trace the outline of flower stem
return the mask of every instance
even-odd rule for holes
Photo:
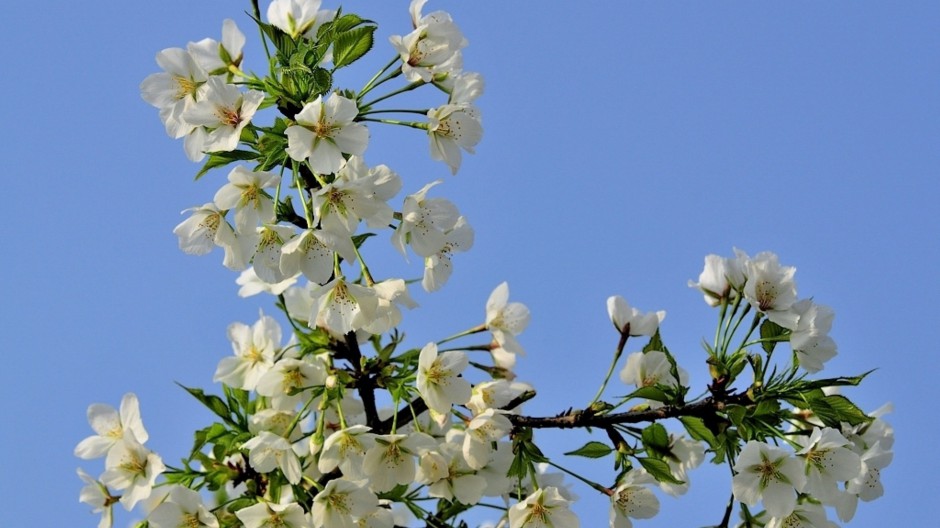
[[[436,344],[439,345],[455,340],[459,338],[467,336],[486,331],[486,326],[482,324],[480,325],[451,336],[438,341]]]
[[[549,460],[546,460],[547,464],[585,483],[597,491],[609,496],[611,495],[611,490],[604,486],[588,479]]]
[[[362,89],[357,97],[360,101],[362,97],[374,88],[378,84],[375,84],[376,80],[383,74],[391,68],[394,64],[400,60],[400,56],[397,55],[370,79]]]
[[[386,119],[360,118],[359,121],[374,122],[406,126],[426,131],[428,127],[427,123],[423,123],[403,121],[398,120]]]
[[[388,93],[360,106],[367,108],[372,106],[377,103],[399,94],[413,90],[427,83],[424,80],[412,82],[401,88]]]
[[[620,338],[612,361],[607,372],[603,382],[594,397],[588,405],[588,409],[592,406],[599,400],[609,381],[623,352],[626,343],[629,337],[628,333],[624,332],[621,332]]]

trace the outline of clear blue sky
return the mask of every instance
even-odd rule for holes
[[[700,389],[706,380],[700,338],[711,334],[716,315],[685,282],[698,276],[705,254],[771,250],[797,269],[799,294],[835,308],[838,354],[825,372],[848,375],[879,368],[851,397],[868,410],[894,402],[895,461],[883,475],[887,491],[882,500],[861,504],[853,526],[920,526],[939,515],[932,482],[936,482],[937,325],[940,201],[940,5],[935,2],[564,2],[431,1],[427,9],[449,9],[469,40],[464,67],[485,75],[484,140],[455,178],[427,156],[426,138],[409,130],[374,130],[367,161],[388,164],[404,176],[407,193],[436,178],[446,178],[438,193],[455,201],[477,231],[475,249],[458,257],[452,281],[437,295],[416,295],[423,308],[407,314],[404,330],[419,345],[481,322],[489,290],[507,279],[513,298],[529,305],[534,321],[520,339],[528,351],[517,372],[542,391],[527,412],[550,415],[591,400],[616,342],[604,309],[607,296],[618,293],[643,310],[667,310],[663,336]],[[5,497],[4,527],[94,526],[96,521],[79,502],[74,445],[90,433],[84,411],[94,401],[116,405],[128,390],[138,393],[151,447],[173,464],[187,453],[192,431],[212,418],[172,382],[208,387],[218,360],[231,352],[224,330],[233,321],[253,322],[267,298],[237,299],[234,274],[220,267],[221,253],[198,259],[181,253],[171,232],[182,209],[210,201],[226,172],[192,183],[195,170],[137,92],[141,79],[158,69],[152,58],[161,49],[220,35],[222,19],[235,18],[248,35],[247,66],[263,71],[262,54],[242,1],[89,2],[9,2],[0,22],[3,63],[2,136],[6,206],[1,208],[4,363],[0,375],[3,402],[0,496]],[[678,501],[664,496],[661,516],[636,526],[699,526],[719,521],[730,484],[725,468],[692,473],[692,492]],[[408,32],[407,1],[348,1],[344,8],[380,22],[375,65],[393,56],[386,37]],[[580,487],[583,527],[606,526],[607,501]],[[556,454],[579,446],[584,438],[559,436],[549,442]],[[388,245],[389,269],[404,269]],[[81,465],[98,475],[99,464]]]

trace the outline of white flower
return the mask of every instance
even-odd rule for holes
[[[509,291],[508,283],[503,282],[492,291],[487,301],[485,310],[486,314],[484,325],[492,334],[499,347],[505,352],[514,355],[524,355],[524,350],[518,342],[515,337],[524,331],[530,320],[530,312],[524,304],[516,302],[508,303]]]
[[[560,528],[576,528],[580,526],[578,519],[570,509],[570,501],[563,498],[555,487],[547,487],[536,490],[523,501],[511,507],[508,512],[510,528],[541,528],[545,527]]]
[[[188,254],[197,255],[204,255],[210,252],[214,246],[221,246],[224,250],[223,266],[233,270],[243,270],[247,265],[248,258],[246,241],[238,238],[233,229],[225,219],[225,211],[220,211],[212,202],[199,207],[192,208],[182,212],[192,211],[192,215],[174,228],[173,233],[179,237],[179,245],[181,250]]]
[[[239,510],[234,513],[243,524],[245,528],[268,528],[272,527],[285,528],[309,528],[308,519],[300,505],[294,502],[279,504],[264,502],[260,502],[251,506]]]
[[[409,434],[398,434],[378,435],[374,437],[375,443],[366,453],[362,463],[362,470],[369,479],[371,489],[378,493],[389,491],[397,485],[410,484],[415,481],[416,473],[416,458],[420,456],[422,452],[436,447],[436,441],[430,436],[424,433],[414,432]]]
[[[378,506],[378,498],[364,486],[362,482],[354,482],[344,479],[334,479],[329,482],[323,490],[314,497],[312,512],[313,523],[315,528],[356,528],[354,518],[366,516],[372,513]]]
[[[768,319],[781,326],[791,330],[796,328],[797,316],[790,308],[796,300],[796,286],[793,277],[796,271],[795,267],[785,267],[780,265],[776,254],[769,252],[762,252],[747,261],[744,266],[747,280],[744,286],[743,295],[755,310],[765,314]]]
[[[471,398],[467,405],[476,416],[488,409],[501,409],[525,392],[534,390],[531,385],[519,382],[513,382],[503,378],[479,383],[473,386]],[[515,409],[506,409],[509,413],[519,412]]]
[[[252,264],[258,277],[262,280],[274,284],[280,283],[290,276],[281,269],[282,246],[295,235],[294,228],[278,224],[268,224],[256,228],[256,235],[254,239],[256,244],[252,259]]]
[[[459,502],[468,505],[478,504],[487,486],[486,479],[474,473],[462,455],[460,444],[462,439],[460,434],[448,435],[447,440],[435,451],[428,451],[422,456],[421,469],[416,477],[418,481],[424,484],[428,484],[428,496]]]
[[[321,0],[274,0],[269,6],[266,14],[269,22],[295,39],[302,35],[311,38],[315,37],[318,27],[335,17],[335,12],[331,10],[320,10]]]
[[[377,305],[372,320],[363,326],[363,330],[376,335],[384,333],[399,325],[402,319],[401,311],[399,305],[412,309],[419,305],[409,296],[406,282],[401,279],[389,279],[373,285],[377,300]]]
[[[629,355],[626,363],[620,374],[620,379],[626,384],[635,385],[639,387],[648,387],[660,384],[675,387],[686,384],[688,375],[684,369],[678,367],[679,380],[676,380],[671,371],[671,364],[664,352],[652,350],[645,353],[637,352]]]
[[[308,319],[310,327],[318,326],[326,329],[334,335],[342,336],[348,333],[362,328],[371,321],[374,315],[378,302],[375,292],[371,289],[346,281],[344,277],[338,277],[313,291],[311,295],[315,300],[313,310]]]
[[[281,246],[280,269],[286,275],[301,273],[311,282],[320,285],[328,282],[334,271],[334,252],[339,253],[342,258],[348,262],[353,262],[357,259],[352,241],[346,233],[338,234],[324,229],[307,229]]]
[[[666,314],[665,310],[653,313],[642,313],[635,308],[631,307],[623,297],[616,295],[608,298],[607,303],[608,314],[611,321],[620,333],[626,333],[630,336],[654,336]]]
[[[287,128],[288,145],[287,151],[291,158],[298,161],[308,160],[313,171],[323,174],[335,173],[341,168],[345,160],[342,154],[362,155],[366,148],[369,136],[368,130],[363,124],[353,122],[359,111],[354,101],[334,93],[324,102],[319,95],[316,100],[306,104],[295,117],[296,124]]]
[[[456,75],[449,75],[442,81],[435,80],[435,85],[443,88],[449,92],[449,97],[448,102],[452,104],[471,104],[484,93],[484,80],[481,74],[474,72],[463,72]]]
[[[747,256],[736,250],[739,255],[735,258],[728,258],[712,254],[705,257],[705,266],[700,275],[698,283],[688,282],[689,287],[697,288],[703,293],[705,301],[711,306],[717,306],[723,301],[727,302],[731,300],[737,290],[743,286],[745,278],[743,264]]]
[[[205,152],[232,151],[237,147],[241,132],[254,115],[264,98],[264,93],[256,90],[250,90],[243,94],[236,85],[225,83],[220,77],[211,77],[207,82],[207,91],[201,100],[188,106],[182,115],[183,121],[196,126],[202,126],[210,130],[203,145]]]
[[[263,375],[273,366],[274,356],[280,345],[282,335],[280,326],[273,318],[262,315],[260,319],[250,327],[242,323],[232,323],[228,329],[228,337],[232,343],[234,357],[227,357],[220,360],[212,381],[224,383],[228,386],[245,390],[254,390]]]
[[[403,37],[398,35],[392,36],[389,41],[399,54],[402,61],[402,72],[409,82],[429,82],[438,75],[445,75],[461,68],[460,50],[468,43],[448,13],[438,11],[423,17],[420,11],[426,0],[413,0],[410,9],[414,31]]]
[[[446,240],[445,233],[455,227],[459,217],[459,213],[455,205],[448,200],[441,198],[426,199],[426,195],[431,188],[441,183],[440,179],[426,185],[416,193],[406,197],[402,209],[402,220],[392,237],[392,243],[402,254],[406,256],[405,243],[410,244],[415,253],[423,257],[429,257],[438,253],[445,246]]]
[[[648,519],[653,517],[659,512],[660,504],[653,492],[644,485],[651,483],[655,480],[647,474],[636,471],[631,471],[623,478],[619,482],[611,497],[610,520],[609,524],[610,528],[632,528],[632,523],[629,518]]]
[[[828,521],[825,511],[821,505],[809,503],[801,503],[796,506],[793,512],[788,515],[780,517],[774,517],[769,520],[764,528],[838,528],[838,525]]]
[[[101,518],[97,528],[111,528],[113,524],[113,504],[118,500],[110,494],[106,486],[79,468],[77,471],[78,475],[86,484],[80,492],[80,502],[87,504],[92,507],[92,513],[101,513]]]
[[[290,484],[298,484],[302,476],[301,463],[290,442],[280,435],[267,431],[263,431],[243,444],[241,448],[249,450],[249,462],[252,468],[261,473],[270,473],[276,469],[280,469]]]
[[[375,229],[385,228],[392,222],[394,213],[387,203],[401,188],[401,178],[383,164],[369,170],[362,157],[352,156],[340,169],[332,183],[325,186],[312,197],[315,219],[320,223],[322,228],[337,233],[354,234],[360,221],[365,220],[368,226]]]
[[[462,452],[467,463],[472,469],[481,469],[489,463],[494,451],[493,444],[509,433],[512,429],[512,425],[508,418],[500,411],[490,408],[476,415],[467,425],[462,448]]]
[[[893,452],[877,442],[860,455],[862,470],[860,474],[847,483],[846,489],[849,493],[857,495],[863,501],[872,501],[882,496],[884,492],[880,477],[881,470],[887,467],[893,461]]]
[[[167,48],[157,54],[156,62],[165,71],[149,75],[140,85],[141,93],[144,100],[160,110],[160,115],[169,136],[176,139],[186,136],[192,132],[195,126],[183,120],[182,115],[187,108],[196,102],[205,91],[203,87],[209,76],[197,63],[189,52],[181,48]]]
[[[836,355],[837,351],[835,341],[827,335],[831,328],[834,316],[833,310],[827,306],[815,304],[811,299],[804,299],[793,304],[791,308],[798,318],[796,326],[790,334],[790,344],[799,359],[800,367],[811,373],[819,372],[823,367],[824,363]]]
[[[326,377],[326,370],[319,360],[310,360],[310,356],[305,356],[301,359],[286,357],[277,361],[271,369],[260,378],[256,388],[259,395],[270,397],[273,408],[280,409],[293,409],[307,397],[301,389],[324,384]],[[294,394],[290,394],[293,391],[299,391]]]
[[[149,437],[143,425],[140,414],[138,400],[135,394],[129,393],[122,398],[119,412],[109,405],[103,404],[93,404],[88,407],[87,416],[90,425],[97,434],[87,437],[78,444],[74,451],[75,456],[84,459],[90,459],[104,456],[116,445],[125,441],[134,441],[141,444],[146,442]]]
[[[473,154],[475,147],[482,138],[483,131],[479,109],[469,104],[448,104],[430,110],[427,115],[429,120],[428,131],[430,142],[430,154],[432,159],[445,162],[451,169],[452,174],[456,174],[462,162],[461,149]]]
[[[278,185],[280,178],[277,174],[261,171],[250,171],[242,166],[236,166],[228,175],[228,183],[220,188],[216,193],[213,200],[214,204],[221,210],[235,210],[235,222],[236,230],[240,233],[253,232],[259,223],[270,223],[274,221],[274,207],[273,198],[263,190],[272,189]]]
[[[123,491],[120,501],[129,512],[140,500],[146,499],[150,494],[157,477],[167,469],[159,456],[137,442],[131,441],[125,441],[117,444],[109,451],[106,460],[106,470],[101,477],[101,483],[109,487]]]
[[[234,21],[226,18],[223,22],[221,43],[213,39],[207,38],[197,42],[188,43],[187,49],[199,66],[212,75],[217,75],[225,73],[230,65],[238,67],[243,59],[243,48],[246,40],[245,36],[239,29]]]
[[[174,486],[170,491],[167,499],[155,508],[148,518],[151,528],[177,528],[181,526],[189,528],[219,528],[218,520],[203,503],[199,493],[183,486]]]
[[[433,342],[428,344],[420,351],[416,385],[422,398],[431,410],[444,414],[449,413],[453,404],[463,405],[469,401],[471,394],[470,383],[458,375],[468,366],[469,361],[465,353],[458,351],[449,351],[439,355],[437,345]]]
[[[854,479],[859,476],[862,468],[859,456],[846,447],[851,443],[836,430],[831,428],[814,428],[810,437],[796,437],[795,442],[804,447],[796,454],[805,460],[806,485],[803,491],[824,503],[832,503],[838,493],[838,483]]]
[[[444,245],[439,251],[424,260],[425,265],[422,283],[422,287],[428,292],[436,291],[444,285],[452,273],[452,253],[470,250],[474,241],[474,231],[464,217],[460,216],[452,229],[444,232]]]
[[[345,477],[351,479],[359,479],[364,477],[363,470],[363,460],[367,451],[374,445],[374,434],[370,432],[370,428],[364,425],[354,425],[335,432],[326,438],[321,450],[317,466],[321,473],[326,474],[332,471],[338,467]]]
[[[802,491],[807,481],[801,462],[783,449],[753,440],[748,442],[742,450],[733,469],[735,473],[732,482],[732,490],[735,499],[752,507],[762,500],[765,509],[772,517],[786,517],[792,513],[796,505],[796,492]]]
[[[285,292],[296,283],[299,276],[299,273],[293,275],[280,282],[272,284],[261,280],[257,275],[252,266],[241,272],[235,283],[240,286],[238,293],[239,297],[249,297],[264,292],[274,295],[279,295]]]

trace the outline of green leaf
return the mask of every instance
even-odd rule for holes
[[[373,23],[372,21],[363,19],[354,14],[346,14],[333,20],[331,24],[331,30],[337,33],[341,33],[346,32],[360,25],[368,23]]]
[[[642,398],[662,402],[666,402],[671,398],[662,390],[654,386],[648,386],[646,387],[641,387],[624,397],[624,400],[636,398]]]
[[[835,428],[839,428],[842,422],[846,422],[852,425],[858,425],[866,423],[872,420],[863,411],[847,398],[841,395],[830,395],[819,398],[813,399],[809,401],[809,407],[818,418],[827,426]]]
[[[239,424],[232,420],[231,416],[232,414],[225,402],[220,397],[213,395],[206,395],[202,389],[187,387],[177,382],[177,385],[181,387],[198,400],[210,410],[231,426],[238,428]]]
[[[670,442],[668,433],[663,425],[655,423],[647,427],[642,432],[642,438],[643,444],[649,448],[653,448],[656,452],[664,452],[668,451]]]
[[[662,460],[651,458],[638,458],[637,459],[644,469],[658,481],[675,484],[684,484],[684,481],[677,479],[672,473],[667,463]]]
[[[596,441],[589,441],[583,446],[573,451],[563,453],[568,456],[579,456],[589,458],[601,458],[611,453],[613,449],[604,443]]]
[[[254,160],[258,158],[258,154],[252,151],[238,150],[227,152],[221,152],[209,153],[207,161],[195,176],[194,180],[198,180],[211,169],[224,166],[236,161],[241,161]]]
[[[706,442],[713,449],[717,447],[717,439],[700,418],[688,416],[679,417],[679,419],[692,439]]]
[[[760,335],[762,340],[761,345],[765,352],[770,353],[774,350],[777,342],[784,339],[778,339],[785,335],[788,331],[788,330],[777,324],[767,319],[762,324],[760,328]]]
[[[644,354],[650,351],[659,351],[668,352],[661,338],[659,330],[657,329],[656,333],[652,336],[647,344],[646,344],[642,350]]]
[[[377,26],[364,26],[340,33],[334,40],[334,50],[333,61],[336,69],[346,66],[354,62],[360,58],[372,48],[373,44],[373,34]]]

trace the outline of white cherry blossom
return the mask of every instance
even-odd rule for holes
[[[563,498],[556,487],[545,487],[537,490],[530,494],[522,501],[511,507],[508,512],[510,528],[541,528],[545,527],[560,528],[579,528],[580,524],[576,516],[570,509],[570,501]]]
[[[313,171],[323,174],[336,173],[342,166],[345,161],[343,154],[361,156],[366,148],[369,136],[368,130],[364,125],[354,122],[358,109],[355,102],[333,92],[325,102],[320,95],[314,101],[307,103],[295,117],[296,124],[287,128],[286,133],[288,140],[287,151],[291,158],[298,161],[308,161]]]
[[[96,434],[86,438],[77,445],[74,451],[75,456],[85,459],[90,459],[105,456],[113,447],[122,442],[129,441],[143,444],[148,440],[149,436],[142,422],[139,409],[139,403],[135,394],[129,393],[123,396],[120,406],[120,412],[108,404],[93,404],[87,408],[87,416],[89,423]]]
[[[794,267],[781,266],[776,254],[769,252],[762,252],[747,261],[744,267],[747,280],[744,286],[743,295],[755,310],[765,314],[768,319],[785,328],[793,330],[796,326],[798,317],[790,308],[796,301],[796,286],[793,277],[796,271]]]
[[[313,310],[308,319],[311,327],[318,326],[326,329],[334,335],[340,336],[362,328],[371,321],[374,316],[378,303],[377,296],[373,290],[348,281],[343,277],[339,277],[311,292],[311,296],[315,299]]]
[[[378,506],[378,498],[365,486],[363,481],[355,482],[340,478],[332,480],[314,498],[312,509],[313,528],[356,528],[355,518],[363,517],[372,513]]]
[[[631,518],[640,519],[648,519],[653,517],[659,512],[660,502],[647,485],[655,483],[655,479],[644,473],[635,470],[626,474],[618,483],[611,496],[611,506],[609,518],[609,528],[632,528]]]
[[[465,353],[458,351],[449,351],[439,355],[437,345],[432,342],[423,347],[420,353],[419,358],[416,386],[422,398],[430,409],[439,413],[448,413],[453,404],[463,405],[469,401],[471,394],[471,388],[469,383],[459,375],[468,366],[469,361]]]
[[[241,32],[234,20],[226,18],[223,22],[221,42],[208,38],[188,44],[187,49],[198,65],[211,75],[217,75],[226,73],[229,66],[239,67],[243,58],[243,48],[246,41],[245,35]]]
[[[654,336],[666,314],[665,310],[653,313],[642,313],[638,310],[630,306],[622,296],[616,295],[608,298],[607,303],[608,314],[611,321],[620,333],[625,333],[631,336]]]
[[[328,282],[334,271],[334,253],[338,253],[346,262],[356,262],[356,252],[352,241],[347,233],[336,233],[323,229],[307,229],[283,244],[281,248],[280,269],[284,275],[293,275],[301,272],[308,280],[317,285],[321,285]]]
[[[111,528],[113,524],[113,504],[117,501],[114,497],[110,495],[106,486],[86,473],[86,472],[79,468],[76,473],[86,485],[81,489],[79,498],[80,502],[87,504],[92,507],[92,513],[100,513],[101,517],[99,521],[98,528]]]
[[[739,455],[734,468],[735,475],[732,480],[732,490],[735,499],[752,507],[761,501],[769,514],[774,517],[785,517],[791,514],[796,506],[796,493],[804,489],[806,478],[802,463],[785,450],[768,444],[752,440],[746,444]]]
[[[280,183],[280,177],[274,173],[262,171],[251,171],[243,166],[236,166],[228,175],[228,183],[222,186],[215,194],[213,202],[220,210],[235,210],[235,229],[240,233],[254,231],[259,223],[269,223],[274,221],[274,204],[273,199],[264,189],[274,189]]]
[[[464,217],[460,216],[452,229],[444,232],[444,244],[440,250],[424,259],[425,266],[422,281],[422,286],[426,292],[432,292],[441,288],[447,281],[452,273],[452,253],[468,251],[472,246],[474,241],[474,231]]]
[[[345,477],[351,479],[360,479],[366,477],[363,473],[363,460],[368,450],[375,445],[374,434],[370,432],[370,428],[364,425],[354,425],[335,432],[326,438],[319,456],[318,465],[319,471],[325,474],[330,472],[338,467]]]
[[[301,506],[295,502],[289,502],[281,504],[266,502],[261,502],[239,510],[235,512],[236,517],[243,523],[245,528],[268,528],[272,527],[285,528],[309,528],[308,518]]]
[[[793,304],[791,308],[798,318],[797,323],[790,335],[790,343],[798,358],[800,367],[811,373],[816,373],[823,369],[824,363],[837,354],[837,348],[834,341],[828,334],[831,329],[834,316],[833,310],[827,306],[817,304],[809,299],[804,299]]]
[[[428,133],[430,141],[430,154],[432,159],[445,162],[450,168],[452,174],[456,174],[462,162],[461,149],[473,154],[476,146],[482,138],[483,131],[479,109],[469,104],[448,104],[432,109],[428,113]]]
[[[321,0],[273,0],[266,13],[269,22],[295,39],[301,36],[312,38],[316,36],[317,31],[321,25],[335,18],[335,10],[320,10]]]
[[[189,528],[219,528],[218,520],[210,511],[203,502],[199,493],[183,486],[173,486],[170,491],[166,500],[157,506],[148,517],[149,525],[153,528],[178,528],[182,526]]]
[[[249,450],[249,462],[252,468],[260,473],[269,473],[279,468],[287,480],[292,484],[298,484],[302,478],[301,462],[290,442],[282,436],[269,431],[263,431],[243,444],[241,448]]]
[[[503,282],[492,291],[487,301],[485,311],[486,315],[484,325],[492,334],[494,339],[504,356],[497,365],[506,368],[511,368],[515,355],[524,355],[524,350],[515,337],[524,331],[530,320],[530,312],[524,304],[517,302],[509,302],[509,290],[508,283]],[[494,359],[499,357],[494,352]]]
[[[225,219],[226,212],[218,209],[213,203],[207,203],[202,206],[189,209],[182,212],[192,211],[192,215],[174,228],[173,233],[179,237],[179,248],[187,254],[198,255],[206,255],[216,246],[222,247],[224,251],[223,265],[230,269],[238,271],[245,269],[248,261],[248,246],[252,244],[252,240],[244,240],[237,237],[233,228]]]
[[[254,390],[262,377],[273,365],[275,354],[280,346],[282,332],[279,324],[271,317],[262,315],[259,320],[250,327],[242,323],[234,323],[228,327],[228,337],[232,344],[234,356],[223,358],[219,363],[212,381],[224,383],[229,386],[245,390]]]
[[[140,501],[146,499],[150,494],[158,476],[165,471],[166,467],[158,455],[135,441],[126,441],[116,444],[108,453],[105,464],[106,470],[100,478],[101,483],[111,488],[122,491],[120,502],[129,512]]]
[[[460,216],[456,206],[448,200],[441,198],[427,198],[426,195],[431,188],[441,183],[440,179],[426,185],[416,193],[406,197],[402,209],[402,220],[393,235],[392,242],[402,255],[406,255],[405,245],[410,244],[415,253],[423,257],[430,257],[441,251],[446,243],[445,233],[455,228],[457,222]]]

